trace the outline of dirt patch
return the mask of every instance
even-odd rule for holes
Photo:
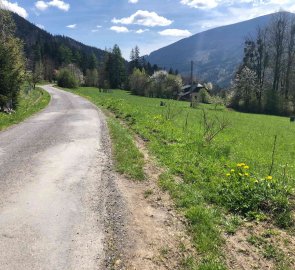
[[[226,243],[227,264],[229,269],[241,269],[245,270],[252,269],[295,269],[295,238],[287,232],[279,229],[265,222],[257,223],[251,222],[247,222],[233,235],[225,235]]]
[[[121,269],[123,263],[127,269],[150,270],[156,269],[158,270],[165,269],[184,269],[187,260],[191,257],[197,257],[192,246],[190,237],[186,234],[185,221],[175,210],[173,204],[168,194],[162,191],[158,186],[158,177],[163,171],[148,154],[143,141],[137,137],[136,142],[138,147],[144,155],[145,163],[144,171],[147,179],[143,182],[134,182],[119,175],[117,183],[127,209],[126,222],[126,228],[128,232],[129,243],[126,252],[124,262],[119,259],[115,264],[115,269]]]

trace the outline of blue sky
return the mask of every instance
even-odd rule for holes
[[[42,1],[28,0],[0,0],[0,5],[19,14],[38,26],[53,34],[60,34],[68,36],[82,42],[102,49],[111,47],[115,44],[119,45],[125,58],[129,58],[131,48],[138,44],[142,55],[194,34],[208,29],[249,19],[259,16],[275,12],[281,9],[295,13],[295,0],[171,0],[57,0],[46,0]]]

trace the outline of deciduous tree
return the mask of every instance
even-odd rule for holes
[[[11,16],[8,11],[2,10],[0,8],[0,68],[0,108],[2,111],[6,109],[16,109],[17,105],[18,98],[18,94],[20,90],[25,77],[25,63],[23,55],[23,47],[21,41],[14,36],[14,24],[12,20]]]

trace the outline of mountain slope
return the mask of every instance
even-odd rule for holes
[[[36,59],[46,63],[50,62],[53,68],[57,68],[63,64],[67,64],[67,62],[74,62],[84,71],[88,68],[94,55],[94,57],[98,63],[103,61],[106,53],[105,51],[89,46],[83,44],[68,37],[60,36],[55,36],[43,30],[21,17],[14,13],[12,14],[16,27],[16,34],[24,43],[25,54],[29,64],[36,62]]]
[[[243,57],[244,41],[247,36],[254,34],[258,26],[264,27],[272,19],[272,14],[270,15],[262,16],[254,19],[234,24],[220,27],[196,34],[188,38],[183,39],[177,42],[153,52],[148,57],[147,55],[146,60],[153,64],[156,64],[163,67],[176,69],[183,74],[190,74],[190,62],[194,60],[195,70],[194,74],[197,74],[198,79],[211,81],[220,85],[221,86],[228,86],[238,66],[241,62]]]

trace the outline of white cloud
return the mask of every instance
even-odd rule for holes
[[[149,29],[140,29],[134,32],[138,33],[136,34],[141,34],[145,32],[149,31]]]
[[[287,8],[291,5],[294,4],[294,0],[180,0],[180,3],[184,5],[188,6],[192,8],[207,10],[213,9],[219,7],[236,7],[241,8],[246,5],[247,7],[251,9],[252,8],[259,7],[263,9],[264,7],[269,6],[280,8],[280,7]]]
[[[23,7],[19,6],[17,2],[13,3],[6,0],[0,0],[0,7],[6,10],[12,11],[13,12],[17,14],[22,17],[26,18],[28,17],[28,13],[27,12]]]
[[[94,30],[93,28],[91,31],[91,32],[96,33],[94,32],[98,32],[101,27],[102,29],[102,26],[101,25],[97,25]]]
[[[139,0],[128,0],[129,3],[135,4],[139,2]]]
[[[77,24],[70,24],[72,25],[67,25],[66,27],[71,29],[75,29],[77,26]]]
[[[118,33],[128,33],[129,31],[129,29],[123,26],[113,26],[109,29]]]
[[[187,30],[175,29],[166,29],[157,33],[161,34],[159,35],[166,36],[183,37],[187,37],[192,35],[192,33],[191,32]]]
[[[37,27],[44,30],[45,28],[45,26],[41,24],[36,24]]]
[[[288,0],[270,0],[270,3],[275,4],[281,5],[290,3],[292,1]]]
[[[70,4],[63,2],[65,1],[59,0],[53,0],[47,3],[49,4],[47,5],[55,7],[64,11],[68,11],[70,8]]]
[[[181,4],[186,5],[190,7],[196,8],[199,9],[210,9],[214,8],[218,6],[218,1],[216,0],[181,0]]]
[[[282,9],[291,12],[295,12],[295,7],[294,0],[214,0],[218,4],[218,8],[206,9],[202,10],[202,14],[205,14],[199,20],[191,24],[191,26],[197,26],[198,32],[221,26],[232,24],[251,19],[276,12]],[[193,0],[179,0],[184,4],[185,1],[188,6],[188,3],[193,3]],[[208,0],[208,4],[210,1]]]
[[[46,2],[42,1],[38,1],[35,3],[35,7],[39,10],[43,11],[47,9],[49,6]]]
[[[270,14],[276,11],[273,5],[267,5],[262,8],[259,6],[254,6],[250,8],[236,7],[230,7],[228,8],[226,13],[214,13],[215,15],[213,20],[213,18],[209,18],[205,20],[202,20],[198,22],[202,30],[206,30],[221,26],[228,25],[248,20],[261,16],[265,15]]]
[[[132,24],[141,25],[149,27],[160,26],[167,26],[174,22],[164,17],[160,16],[156,13],[142,10],[138,10],[137,12],[133,14],[129,17],[127,17],[119,19],[114,18],[111,22],[118,24],[125,24],[127,25]]]
[[[43,11],[47,9],[49,7],[55,7],[59,9],[64,11],[68,11],[70,8],[70,4],[65,2],[61,0],[53,0],[48,2],[42,1],[38,1],[35,3],[35,7],[40,10]]]

